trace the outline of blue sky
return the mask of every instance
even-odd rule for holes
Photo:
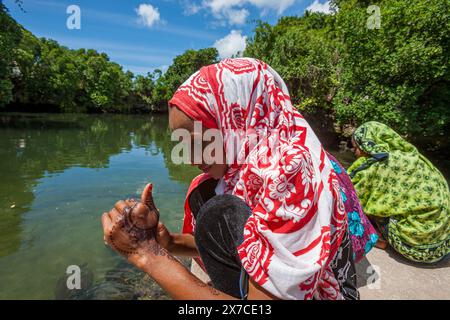
[[[3,0],[13,17],[36,36],[51,38],[70,48],[91,48],[107,53],[112,60],[122,65],[125,70],[129,70],[136,74],[144,74],[157,68],[166,69],[171,63],[173,58],[188,49],[197,49],[216,46],[223,58],[245,49],[245,37],[251,37],[257,18],[273,24],[283,15],[302,15],[307,8],[313,11],[328,11],[327,0],[162,0],[158,1],[144,0],[100,0],[94,1],[82,0],[23,0],[25,13],[19,9],[13,0]],[[67,29],[66,22],[70,15],[66,11],[69,5],[77,5],[80,9],[81,29]]]

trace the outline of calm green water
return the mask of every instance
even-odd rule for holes
[[[154,198],[162,213],[162,219],[171,230],[179,230],[182,222],[184,197],[190,180],[198,173],[197,169],[189,166],[179,167],[170,163],[170,134],[167,128],[167,116],[112,116],[0,114],[0,299],[41,299],[68,298],[62,279],[69,265],[79,265],[82,271],[82,288],[92,286],[89,292],[78,292],[78,298],[136,298],[138,294],[150,296],[161,294],[156,289],[150,292],[141,274],[128,266],[123,259],[103,245],[100,215],[112,207],[117,200],[131,196],[138,197],[145,184],[150,181],[155,184]],[[136,286],[142,286],[144,292],[136,293]]]

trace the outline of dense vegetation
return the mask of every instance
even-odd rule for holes
[[[259,58],[267,62],[281,74],[287,82],[297,107],[327,126],[338,123],[342,128],[355,126],[365,121],[374,120],[385,122],[414,141],[443,148],[449,141],[448,137],[450,114],[450,75],[449,71],[450,43],[450,2],[438,0],[380,0],[375,2],[364,0],[333,0],[335,14],[306,14],[302,17],[284,17],[274,26],[264,23],[259,24],[245,51],[245,55]],[[380,9],[380,28],[368,28],[368,21],[373,13],[368,7],[375,3]]]
[[[306,13],[301,17],[282,17],[275,26],[259,21],[243,55],[262,59],[276,69],[287,82],[295,105],[309,118],[331,130],[351,128],[367,120],[378,120],[388,124],[417,142],[444,148],[449,139],[445,136],[449,128],[450,111],[449,62],[450,26],[450,2],[440,0],[378,0],[376,4],[366,0],[333,0],[334,14]],[[0,46],[0,106],[32,105],[37,110],[43,105],[53,105],[59,110],[67,112],[130,112],[165,111],[168,100],[179,85],[191,74],[202,66],[216,62],[219,58],[216,49],[189,50],[175,59],[165,74],[158,70],[143,76],[125,72],[105,54],[90,50],[70,50],[49,39],[38,39],[18,25],[8,14],[4,6],[0,4]],[[374,13],[368,9],[372,3],[380,8],[380,26],[373,28],[367,26]]]
[[[4,5],[0,3],[0,66],[0,108],[9,105],[16,109],[25,106],[32,111],[40,111],[52,105],[54,110],[65,112],[130,112],[165,111],[167,102],[171,95],[184,80],[202,66],[214,63],[218,58],[217,49],[187,50],[183,55],[177,57],[164,75],[159,69],[144,76],[140,75],[134,76],[130,71],[124,72],[119,64],[112,62],[106,54],[89,49],[70,50],[53,40],[43,38],[39,39],[16,23],[9,15]]]

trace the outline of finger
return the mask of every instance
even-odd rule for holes
[[[137,204],[132,205],[133,210],[132,213],[133,218],[145,218],[148,214],[149,210],[148,206],[141,202],[135,203]]]
[[[152,183],[150,183],[146,185],[142,193],[141,197],[141,201],[147,205],[149,206],[153,205],[153,201],[152,192],[153,187]]]
[[[108,235],[110,232],[112,228],[112,222],[110,218],[109,213],[105,212],[104,214],[103,212],[101,219],[104,235]]]
[[[158,222],[158,226],[157,229],[159,234],[161,234],[165,232],[167,230],[165,226],[162,222]]]
[[[149,211],[149,206],[148,206],[141,202],[138,202],[131,213],[131,221],[141,228],[152,228],[157,226],[158,221],[159,217],[152,212]]]
[[[160,241],[164,236],[166,232],[165,231],[166,229],[163,223],[159,222],[158,221],[157,230],[156,236],[158,241]]]
[[[136,199],[130,198],[125,200],[124,200],[127,206],[131,207],[135,206],[138,201]]]
[[[114,207],[116,210],[122,213],[124,212],[125,208],[129,207],[129,206],[125,201],[121,200],[117,202],[116,203]]]
[[[114,208],[108,213],[111,223],[113,223],[113,224],[117,222],[121,219],[122,219],[123,215],[122,211],[120,211],[115,208]]]

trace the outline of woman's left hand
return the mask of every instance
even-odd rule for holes
[[[157,228],[159,220],[159,213],[153,201],[152,192],[152,184],[147,184],[141,196],[141,201],[130,199],[119,201],[115,204],[115,207],[108,212],[102,215],[102,222],[104,233],[104,241],[115,250],[124,256],[131,262],[140,268],[145,264],[151,247],[156,245],[156,240]]]

